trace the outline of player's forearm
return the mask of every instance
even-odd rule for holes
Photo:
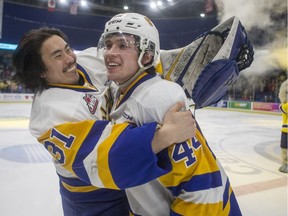
[[[152,141],[152,149],[155,154],[159,153],[160,151],[173,144],[174,143],[173,141],[174,139],[170,132],[169,128],[165,127],[160,127],[155,133],[154,137]]]

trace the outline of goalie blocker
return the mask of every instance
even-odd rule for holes
[[[211,30],[204,33],[197,38],[190,44],[184,47],[172,50],[161,50],[160,58],[162,69],[162,74],[165,79],[176,82],[183,87],[187,96],[193,100],[196,108],[202,108],[218,102],[225,94],[228,88],[228,86],[235,82],[239,74],[239,72],[250,66],[253,61],[254,52],[245,30],[237,17],[231,17],[231,18],[222,23],[221,23]]]

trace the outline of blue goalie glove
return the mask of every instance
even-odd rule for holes
[[[231,18],[222,23],[221,23],[211,30],[206,32],[198,37],[190,44],[182,48],[171,50],[161,50],[160,57],[162,69],[162,74],[165,79],[176,82],[182,86],[187,96],[193,100],[196,108],[202,108],[218,102],[226,93],[229,85],[233,84],[236,80],[239,74],[239,72],[250,66],[254,59],[254,54],[253,47],[250,42],[244,28],[237,17],[231,17]]]

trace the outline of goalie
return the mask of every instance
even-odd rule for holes
[[[253,57],[254,53],[253,48],[247,36],[247,33],[237,17],[231,17],[231,18],[220,24],[211,30],[203,34],[190,44],[182,48],[171,50],[162,50],[160,56],[160,64],[158,64],[158,71],[162,74],[164,78],[178,83],[185,90],[187,97],[193,99],[196,109],[211,105],[218,102],[225,94],[229,85],[234,83],[238,76],[239,72],[250,66],[253,61]]]

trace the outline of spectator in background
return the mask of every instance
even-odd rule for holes
[[[5,93],[11,93],[11,81],[9,80],[4,79],[1,83],[0,81],[0,92]]]
[[[280,109],[282,113],[282,117],[283,121],[281,132],[281,144],[280,142],[281,152],[282,164],[278,171],[286,173],[288,172],[288,162],[287,149],[287,145],[288,125],[288,116],[287,118],[288,112],[288,79],[282,83],[280,87],[278,96],[280,100]]]

